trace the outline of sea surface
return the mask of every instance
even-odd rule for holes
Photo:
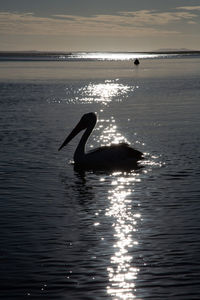
[[[114,53],[112,57],[101,53],[93,54],[68,54],[74,58],[56,60],[31,58],[30,55],[16,58],[15,54],[0,59],[0,248],[0,299],[97,300],[159,299],[182,300],[200,299],[200,114],[200,56],[193,54],[183,54],[150,55]],[[145,160],[141,162],[140,167],[127,173],[119,172],[79,172],[73,169],[73,155],[81,134],[73,140],[59,153],[58,148],[80,119],[83,113],[94,112],[98,115],[98,122],[87,144],[87,150],[103,145],[125,141],[145,154]],[[138,56],[141,65],[135,66],[132,60]]]

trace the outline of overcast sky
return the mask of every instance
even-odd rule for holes
[[[166,48],[171,48],[175,49],[184,48],[195,50],[200,50],[200,0],[89,0],[0,0],[0,50],[27,50],[72,51],[148,51]]]

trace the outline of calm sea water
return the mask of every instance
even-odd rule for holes
[[[0,186],[1,190],[0,213],[0,253],[1,257],[0,278],[0,299],[64,299],[68,300],[163,299],[183,300],[200,299],[200,186],[199,151],[200,137],[200,57],[184,58],[142,60],[137,68],[129,60],[113,61],[80,61],[66,62],[0,61],[0,74],[0,142]],[[88,143],[88,149],[112,142],[126,141],[145,153],[146,158],[140,169],[127,173],[77,173],[70,162],[80,136],[75,139],[61,152],[56,151],[66,136],[76,124],[83,114],[91,111],[97,112],[98,123]]]

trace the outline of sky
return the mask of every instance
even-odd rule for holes
[[[43,51],[153,51],[163,49],[181,49],[200,50],[200,0],[88,0],[0,0],[0,51],[38,50]]]

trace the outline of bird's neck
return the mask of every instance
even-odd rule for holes
[[[91,124],[91,125],[87,127],[87,128],[83,134],[77,147],[74,154],[74,161],[76,162],[80,162],[80,161],[85,155],[85,147],[88,139],[95,125]]]

